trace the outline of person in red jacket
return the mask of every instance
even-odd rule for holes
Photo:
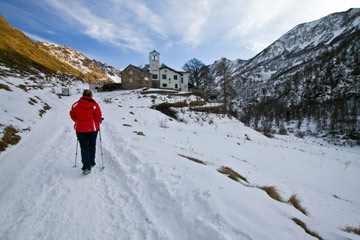
[[[82,166],[83,174],[85,175],[91,172],[91,168],[95,166],[96,138],[102,122],[102,115],[101,110],[99,106],[92,97],[92,92],[88,89],[83,90],[83,96],[76,102],[72,106],[70,113],[71,118],[75,123],[74,127],[76,132],[77,138],[80,144],[81,152],[83,167]]]

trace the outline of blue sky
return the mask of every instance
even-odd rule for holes
[[[180,70],[185,63],[192,58],[197,58],[205,64],[210,64],[223,57],[233,60],[238,59],[248,59],[254,56],[292,28],[301,23],[312,21],[332,13],[360,7],[360,0],[185,0],[0,0],[0,12],[11,25],[21,30],[34,40],[51,42],[60,45],[66,45],[86,55],[91,59],[95,59],[109,64],[116,67],[125,68],[129,63],[137,66],[148,63],[148,53],[155,49],[160,53],[160,61],[173,68]]]

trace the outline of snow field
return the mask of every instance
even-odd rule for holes
[[[340,231],[343,227],[359,223],[360,209],[360,192],[357,188],[359,172],[359,149],[322,145],[310,139],[299,139],[286,136],[278,136],[274,139],[270,139],[246,127],[234,118],[178,110],[182,123],[174,120],[151,108],[153,97],[140,95],[137,91],[124,91],[108,93],[97,93],[93,96],[102,109],[105,120],[101,127],[103,157],[105,169],[101,170],[100,142],[98,137],[96,166],[90,175],[84,177],[81,173],[80,151],[77,159],[78,167],[73,169],[76,149],[76,139],[69,113],[71,105],[81,96],[77,94],[61,100],[46,89],[27,92],[20,90],[16,93],[24,99],[34,93],[52,107],[41,119],[35,110],[24,125],[31,124],[31,131],[22,133],[22,141],[17,145],[11,147],[0,155],[0,239],[310,239],[314,239],[290,219],[295,217],[306,223],[309,229],[316,232],[325,239],[360,239],[355,235]],[[289,204],[276,201],[269,197],[259,186],[275,186],[285,201],[293,194],[297,194],[302,204],[310,214],[306,216]],[[216,170],[222,166],[229,167],[246,177],[250,184],[233,181]],[[20,114],[31,106],[15,102],[18,97],[10,95],[14,99],[10,109],[15,109],[13,116],[25,117]],[[185,97],[167,97],[154,94],[156,103],[182,101]],[[180,156],[179,154],[198,159],[207,164],[202,165]],[[245,134],[252,140],[246,141]],[[136,135],[141,131],[145,136]],[[197,98],[189,97],[189,101]],[[2,122],[10,123],[10,119]]]

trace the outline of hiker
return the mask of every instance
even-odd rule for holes
[[[76,132],[77,138],[80,144],[81,152],[83,167],[82,166],[83,174],[85,175],[91,172],[91,168],[95,166],[96,138],[102,122],[102,115],[101,110],[99,106],[92,97],[92,91],[86,88],[83,92],[83,96],[76,102],[72,106],[70,113],[71,118],[75,123],[74,127]]]

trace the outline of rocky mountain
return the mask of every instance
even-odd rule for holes
[[[36,75],[42,78],[50,78],[54,76],[64,80],[78,80],[88,82],[99,82],[119,81],[121,70],[100,62],[88,59],[85,55],[74,50],[66,46],[59,46],[47,43],[33,41],[19,30],[15,29],[7,23],[5,19],[0,14],[0,65],[4,67],[0,69],[0,73],[4,76],[14,75],[19,76],[23,76]]]
[[[41,49],[47,52],[62,62],[67,64],[81,72],[84,76],[90,82],[110,82],[114,81],[119,83],[121,78],[120,76],[121,70],[104,63],[95,60],[91,60],[81,53],[69,47],[65,46],[60,46],[50,43],[43,42],[39,42],[38,45]]]
[[[299,135],[309,134],[334,139],[346,139],[351,143],[356,142],[360,144],[359,94],[360,66],[359,62],[360,56],[360,9],[351,9],[345,12],[335,13],[313,22],[301,24],[292,29],[253,58],[245,62],[237,60],[232,62],[233,74],[235,79],[234,88],[237,94],[233,102],[233,107],[245,123],[256,129],[263,131],[270,136],[275,132],[285,133],[289,131]],[[216,61],[211,68],[216,69]]]

